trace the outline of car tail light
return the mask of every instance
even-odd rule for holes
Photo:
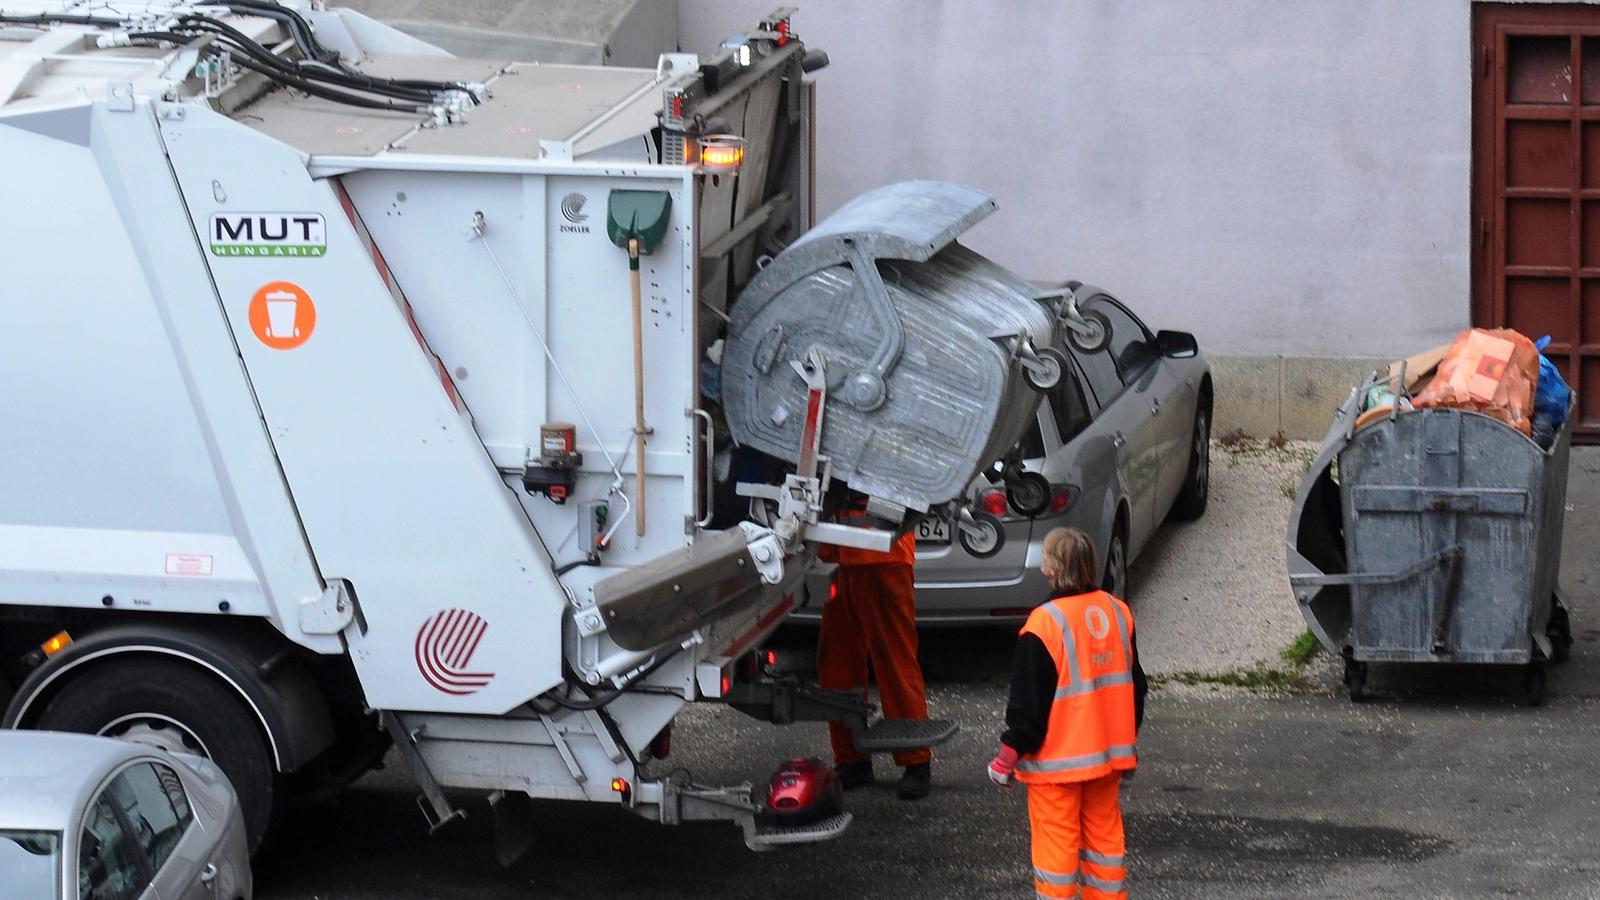
[[[1070,507],[1074,497],[1072,487],[1065,485],[1052,485],[1051,499],[1047,515],[1055,516],[1063,513]]]
[[[1008,514],[1008,502],[1004,491],[999,489],[993,489],[980,494],[979,505],[983,510],[995,516],[1005,518]]]

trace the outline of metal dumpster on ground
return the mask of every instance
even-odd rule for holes
[[[1440,408],[1396,412],[1353,430],[1361,397],[1386,380],[1375,377],[1353,391],[1340,410],[1302,484],[1290,516],[1287,547],[1289,580],[1308,624],[1326,649],[1345,658],[1345,680],[1353,700],[1364,693],[1367,662],[1442,662],[1526,665],[1528,700],[1537,704],[1544,690],[1543,662],[1564,660],[1572,638],[1558,583],[1571,431],[1570,418],[1547,451],[1516,430],[1483,414]]]

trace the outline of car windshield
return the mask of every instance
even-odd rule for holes
[[[60,898],[58,879],[61,836],[59,832],[10,830],[0,829],[0,897]]]

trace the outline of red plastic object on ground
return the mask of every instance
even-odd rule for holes
[[[843,811],[844,798],[842,785],[837,774],[831,766],[817,758],[794,758],[783,763],[774,774],[768,787],[767,806],[777,823],[785,828],[808,825],[839,814]]]

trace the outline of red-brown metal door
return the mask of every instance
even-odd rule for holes
[[[1473,319],[1481,327],[1511,327],[1535,339],[1548,334],[1553,339],[1546,351],[1579,394],[1575,438],[1600,441],[1600,8],[1571,5],[1482,4],[1475,5]]]

